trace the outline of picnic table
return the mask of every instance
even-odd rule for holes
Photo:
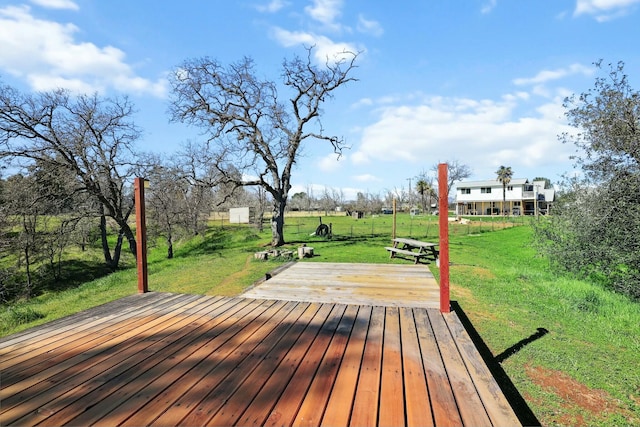
[[[415,239],[405,238],[395,238],[393,241],[393,247],[385,247],[386,250],[390,252],[390,258],[394,258],[398,254],[409,257],[413,257],[416,264],[423,258],[431,258],[436,261],[439,253],[439,252],[436,248],[436,244],[434,243],[420,241]]]

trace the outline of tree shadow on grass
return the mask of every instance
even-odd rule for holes
[[[309,246],[317,243],[330,244],[337,246],[346,246],[362,242],[378,242],[374,239],[380,239],[381,244],[383,244],[388,240],[390,240],[389,236],[385,234],[385,235],[350,236],[344,235],[333,235],[330,237],[321,237],[313,236],[309,238],[299,239],[288,239],[286,244],[297,245],[305,244]]]
[[[57,292],[78,287],[93,280],[107,276],[114,272],[104,262],[98,261],[74,260],[67,260],[60,262],[59,270],[57,265],[56,268],[61,273],[57,276],[49,272],[39,279],[36,292],[41,293],[47,291]]]
[[[186,245],[177,248],[174,255],[175,258],[186,258],[201,255],[207,255],[216,253],[228,246],[232,241],[232,235],[221,229],[211,229],[200,239],[197,242],[193,241]]]
[[[529,426],[540,426],[541,424],[523,397],[517,389],[500,364],[504,360],[521,349],[526,345],[540,338],[549,332],[543,328],[538,328],[538,332],[527,338],[520,341],[516,344],[503,352],[499,356],[494,356],[458,303],[455,301],[451,301],[451,309],[455,311],[468,334],[469,334],[472,340],[493,376],[497,382],[522,425]]]

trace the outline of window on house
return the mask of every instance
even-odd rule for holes
[[[491,187],[482,187],[481,189],[481,193],[486,194],[492,193],[491,192]]]
[[[507,191],[513,191],[513,186],[507,186]]]
[[[469,188],[462,188],[460,189],[461,193],[462,194],[471,194],[471,189]]]

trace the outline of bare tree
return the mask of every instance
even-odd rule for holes
[[[128,223],[129,217],[133,209],[133,199],[129,184],[133,176],[135,156],[132,145],[139,136],[139,131],[132,121],[133,105],[126,99],[102,99],[97,94],[72,97],[68,91],[60,90],[32,95],[25,95],[8,86],[1,86],[0,91],[0,157],[21,160],[31,163],[36,162],[74,174],[77,178],[77,191],[86,192],[98,201],[100,210],[103,250],[106,264],[113,269],[118,268],[123,238],[128,239],[130,251],[135,255],[136,248],[135,237]],[[118,238],[112,256],[106,236],[106,217],[112,218],[118,226]]]
[[[309,198],[306,192],[299,192],[291,195],[290,205],[291,209],[295,210],[302,211],[307,209],[309,205]]]
[[[17,268],[24,272],[24,282],[21,287],[22,297],[31,298],[35,286],[34,267],[43,259],[44,233],[40,232],[43,228],[44,215],[46,208],[36,186],[33,176],[17,174],[8,178],[5,184],[5,196],[3,202],[9,209],[11,213],[12,223],[11,229],[15,230],[14,236],[11,240],[11,248],[17,259]]]
[[[266,192],[264,188],[260,186],[256,186],[254,194],[254,206],[257,212],[256,221],[256,225],[259,233],[263,232],[263,223],[264,215],[268,201]]]
[[[307,58],[296,57],[283,61],[283,84],[292,92],[288,103],[284,104],[279,100],[277,87],[274,82],[257,78],[253,59],[247,58],[225,67],[215,60],[205,57],[184,62],[171,76],[172,96],[170,111],[172,120],[204,128],[210,143],[216,145],[214,165],[227,181],[236,186],[262,186],[270,195],[274,203],[271,223],[273,247],[284,244],[284,215],[291,183],[291,173],[303,141],[314,139],[329,142],[336,153],[341,153],[345,142],[338,137],[325,135],[318,118],[322,115],[321,106],[341,86],[356,79],[349,76],[354,67],[358,53],[344,52],[333,61],[328,59],[324,67],[320,68],[312,64],[312,48],[307,48]],[[250,172],[256,178],[245,179],[227,174],[230,164],[243,172]]]
[[[325,215],[328,215],[329,212],[335,211],[338,205],[338,201],[335,197],[335,192],[331,189],[325,186],[322,192],[322,195],[319,201],[321,209],[325,211]]]
[[[146,202],[148,206],[149,228],[152,233],[163,236],[167,244],[167,258],[172,259],[174,255],[174,240],[178,231],[186,222],[191,223],[184,220],[188,218],[187,212],[188,212],[186,200],[188,191],[188,182],[179,178],[179,170],[161,165],[156,165],[146,176],[153,184],[150,189]]]
[[[180,187],[185,190],[183,194],[185,213],[185,227],[190,230],[193,235],[197,235],[203,232],[206,227],[206,222],[214,206],[213,189],[217,186],[220,179],[219,174],[213,166],[213,155],[205,144],[198,144],[189,142],[179,154],[170,160],[171,167],[176,171],[175,179],[185,181],[186,186]],[[218,198],[218,203],[224,203],[225,196]]]
[[[447,198],[449,196],[451,189],[455,183],[471,176],[471,168],[467,165],[462,163],[457,160],[451,160],[443,163],[447,163],[447,174],[448,178],[447,187]],[[433,188],[433,195],[437,202],[439,201],[439,197],[438,184],[436,179]],[[432,166],[431,170],[437,175],[438,171],[438,165],[443,162],[438,162]]]

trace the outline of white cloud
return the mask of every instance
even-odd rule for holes
[[[345,201],[356,200],[358,193],[363,193],[366,191],[360,188],[346,187],[332,187],[319,184],[314,184],[310,183],[305,185],[293,184],[289,192],[289,201],[293,195],[299,193],[304,193],[315,198],[321,198],[327,193],[330,197],[337,196],[341,196]]]
[[[371,174],[361,174],[363,175],[358,175],[353,177],[354,180],[358,182],[365,182],[363,183],[372,182],[382,182],[383,180]]]
[[[76,93],[81,93],[90,94],[96,92],[103,92],[106,88],[101,85],[93,83],[89,83],[83,80],[75,78],[66,78],[53,76],[49,74],[42,74],[32,73],[27,76],[27,80],[32,90],[36,91],[43,92],[59,88],[64,88]]]
[[[120,91],[150,94],[162,98],[166,91],[164,79],[154,82],[137,76],[131,66],[125,62],[125,52],[112,46],[100,47],[92,43],[76,41],[74,36],[80,31],[78,26],[39,19],[32,16],[29,6],[10,6],[0,9],[0,68],[16,77],[26,79],[34,90],[50,90],[62,87],[76,91],[91,92],[112,89]]]
[[[598,22],[605,22],[629,14],[635,5],[640,3],[640,0],[577,0],[574,12],[574,16],[577,16],[585,14],[589,15],[593,15]]]
[[[31,3],[45,8],[58,9],[79,10],[78,5],[74,1],[70,0],[31,0]]]
[[[289,4],[289,3],[283,0],[271,0],[268,4],[264,5],[257,5],[256,8],[259,11],[265,13],[273,13],[277,12]]]
[[[340,158],[337,153],[331,153],[319,159],[317,164],[319,169],[324,172],[334,172],[341,168],[344,163],[345,158],[343,154]]]
[[[307,32],[297,31],[292,32],[275,26],[272,30],[272,35],[279,43],[285,47],[291,47],[300,45],[309,46],[315,46],[314,55],[317,62],[323,64],[332,60],[336,60],[341,58],[340,53],[347,51],[355,53],[361,50],[354,45],[343,42],[335,42],[325,36],[315,34]]]
[[[367,20],[363,15],[359,15],[358,20],[357,29],[361,32],[366,34],[370,34],[377,37],[381,36],[385,32],[379,22],[372,20]]]
[[[373,105],[374,101],[370,98],[361,98],[361,99],[353,103],[349,108],[356,109]]]
[[[357,165],[362,165],[370,163],[371,159],[365,152],[360,149],[356,151],[350,156],[351,162]]]
[[[487,176],[501,164],[510,164],[515,171],[540,165],[564,164],[568,159],[568,147],[557,142],[557,135],[571,129],[564,121],[560,98],[539,106],[526,116],[514,119],[515,110],[521,107],[521,103],[530,102],[521,94],[509,94],[498,101],[435,97],[431,97],[416,105],[396,105],[383,108],[377,121],[363,130],[360,143],[349,159],[358,166],[374,162],[402,162],[410,169],[423,165],[429,165],[444,159],[458,159],[483,175]]]
[[[481,13],[484,14],[486,14],[490,12],[495,8],[497,4],[497,0],[488,0],[488,1],[484,3],[481,9]]]
[[[547,83],[551,81],[558,80],[572,75],[581,74],[585,76],[593,75],[594,71],[592,67],[585,66],[581,64],[573,64],[568,67],[551,70],[544,70],[539,72],[536,76],[529,78],[518,78],[513,81],[514,84],[519,85],[534,85]]]
[[[340,29],[340,25],[334,21],[340,16],[343,2],[342,0],[313,0],[313,5],[305,7],[305,11],[310,17],[326,26],[327,28],[335,30]]]
[[[342,187],[337,191],[341,192],[344,197],[345,202],[346,201],[353,201],[357,200],[358,194],[359,193],[366,193],[366,191],[362,189],[358,188],[348,187]]]

